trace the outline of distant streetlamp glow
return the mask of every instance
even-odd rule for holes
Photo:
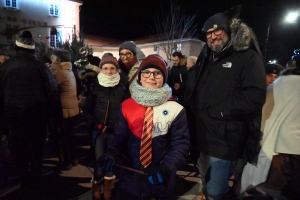
[[[296,12],[292,12],[287,15],[285,19],[285,22],[288,23],[296,23],[297,19],[299,15],[299,13],[297,10]]]
[[[289,14],[285,17],[285,21],[283,22],[288,23],[297,23],[297,19],[300,15],[300,12],[298,11],[294,11],[296,12],[292,12],[288,13]],[[267,34],[265,48],[264,57],[264,61],[266,61],[267,49],[269,36],[270,28],[271,24],[270,26],[270,21],[268,24]]]

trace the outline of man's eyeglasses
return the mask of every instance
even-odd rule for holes
[[[131,56],[133,54],[131,53],[121,54],[120,52],[119,56],[122,58],[127,57],[127,58]]]
[[[162,72],[158,71],[156,71],[152,72],[147,70],[144,70],[141,72],[143,77],[145,78],[149,78],[151,75],[152,73],[154,77],[154,78],[159,79],[162,77]]]
[[[209,39],[212,37],[212,33],[213,33],[217,36],[221,35],[223,32],[223,28],[217,28],[211,31],[207,31],[206,34],[206,38]]]

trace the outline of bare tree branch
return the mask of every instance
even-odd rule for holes
[[[192,38],[197,30],[197,26],[194,24],[196,16],[196,12],[195,14],[186,15],[177,2],[177,0],[170,0],[168,9],[165,9],[161,3],[161,10],[157,14],[154,19],[154,23],[155,25],[153,30],[157,35],[159,42],[157,43],[157,47],[166,53],[167,60],[171,62],[172,53],[178,49],[174,45],[181,43],[182,39],[188,38]]]

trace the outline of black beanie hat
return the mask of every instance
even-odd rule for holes
[[[275,74],[279,75],[280,74],[280,70],[281,71],[284,69],[281,65],[277,64],[269,63],[265,65],[265,68],[266,74]]]
[[[30,31],[24,31],[15,42],[15,45],[18,47],[26,49],[33,50],[35,49],[35,42],[32,37],[32,35]]]
[[[124,49],[128,49],[129,50],[136,56],[137,52],[136,48],[136,44],[132,41],[126,41],[122,43],[119,48],[119,52]]]
[[[142,61],[142,62],[139,67],[138,72],[138,80],[140,83],[141,75],[141,71],[150,68],[154,68],[160,70],[162,72],[164,80],[164,83],[166,83],[168,76],[168,72],[167,68],[166,63],[162,57],[157,54],[152,54],[148,56]]]
[[[218,13],[207,19],[204,25],[202,31],[204,35],[210,28],[223,28],[229,38],[231,34],[229,21],[228,18],[225,14],[222,13]]]

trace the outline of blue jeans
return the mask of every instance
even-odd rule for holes
[[[200,152],[200,156],[198,159],[199,173],[200,171],[203,188],[203,191],[205,195],[208,200],[222,200],[227,199],[228,192],[230,188],[229,187],[229,179],[232,174],[233,169],[236,162],[236,161],[225,160],[214,157],[201,153]]]
[[[103,156],[108,147],[109,143],[111,142],[113,138],[113,134],[107,133],[100,133],[96,139],[95,148],[95,157],[97,161],[99,157]]]

